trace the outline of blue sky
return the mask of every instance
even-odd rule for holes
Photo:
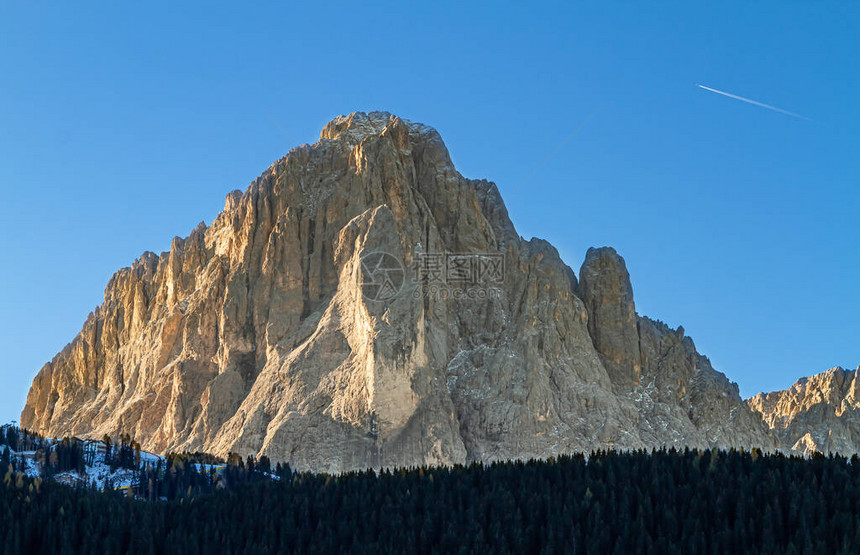
[[[146,250],[165,251],[174,235],[186,236],[201,219],[210,224],[228,192],[246,184],[297,143],[313,142],[329,118],[356,110],[383,109],[438,128],[463,175],[496,181],[520,234],[549,239],[577,271],[589,246],[612,245],[628,260],[638,312],[685,328],[701,350],[747,394],[786,387],[799,377],[837,365],[860,365],[858,208],[860,204],[859,5],[828,3],[722,3],[709,9],[682,3],[643,8],[630,3],[461,6],[457,3],[283,3],[239,9],[209,3],[179,7],[159,2],[90,7],[14,1],[0,3],[0,353],[0,421],[17,419],[34,373],[76,335],[88,313],[101,302],[108,277]],[[696,88],[697,82],[810,117],[808,122]],[[541,163],[596,109],[597,113],[541,168]]]

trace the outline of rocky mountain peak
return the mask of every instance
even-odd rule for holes
[[[494,183],[464,178],[453,166],[443,141],[435,129],[382,112],[356,112],[327,123],[317,144],[298,147],[274,163],[244,191],[227,194],[224,210],[209,227],[200,226],[161,255],[146,254],[110,279],[103,302],[87,320],[78,336],[37,374],[21,417],[22,425],[41,433],[98,437],[129,432],[149,451],[185,450],[264,455],[303,468],[323,471],[537,457],[603,448],[778,446],[767,427],[739,398],[736,385],[712,368],[684,333],[636,314],[630,277],[623,259],[611,248],[589,250],[579,281],[547,241],[520,239]]]
[[[349,148],[361,144],[365,139],[384,136],[393,140],[399,149],[410,154],[414,149],[417,155],[429,157],[428,161],[440,162],[453,168],[448,151],[440,135],[433,127],[403,119],[384,111],[373,111],[368,113],[358,112],[337,116],[324,126],[320,134],[320,140],[339,140]]]
[[[837,366],[815,375],[799,379],[787,390],[758,394],[746,402],[771,428],[775,429],[785,444],[800,452],[809,453],[813,451],[851,453],[860,451],[860,369],[850,370]]]
[[[320,134],[320,140],[343,140],[352,144],[358,143],[368,135],[380,135],[390,125],[396,125],[399,121],[407,126],[411,123],[400,119],[387,112],[381,111],[373,111],[368,113],[362,112],[354,112],[347,115],[337,116],[324,126]]]

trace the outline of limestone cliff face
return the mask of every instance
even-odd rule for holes
[[[777,438],[748,410],[744,410],[737,385],[712,368],[708,359],[697,352],[692,339],[686,336],[682,327],[674,331],[661,322],[638,316],[635,310],[631,282],[624,260],[610,247],[588,250],[580,272],[580,294],[588,310],[588,326],[594,345],[605,368],[610,375],[615,393],[633,403],[636,409],[637,436],[648,446],[668,444],[703,448],[714,446],[753,446],[765,449],[779,448]]]
[[[860,367],[852,371],[837,366],[822,373],[798,380],[792,387],[786,390],[768,393],[761,393],[751,398],[747,402],[751,409],[762,417],[767,425],[775,430],[786,447],[803,454],[836,452],[847,454],[860,453],[860,382],[858,378]]]
[[[737,387],[713,369],[683,332],[636,315],[626,264],[612,249],[589,250],[578,281],[548,242],[518,237],[494,183],[461,177],[435,129],[379,112],[338,117],[323,128],[319,143],[297,147],[267,169],[246,191],[229,193],[223,211],[209,227],[202,224],[161,255],[147,253],[109,280],[104,301],[88,318],[78,336],[37,374],[21,417],[22,425],[44,434],[94,436],[128,431],[149,451],[202,450],[217,453],[264,454],[299,468],[333,471],[379,466],[452,463],[550,455],[605,447],[634,448],[664,446],[777,446],[777,439],[739,397]]]
[[[623,391],[639,385],[641,378],[641,357],[637,319],[630,280],[624,260],[611,248],[590,248],[580,271],[580,292],[589,314],[588,329],[603,363],[615,384]]]

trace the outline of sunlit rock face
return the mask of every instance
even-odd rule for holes
[[[319,143],[295,148],[271,166],[245,190],[229,193],[223,211],[209,227],[201,223],[186,239],[175,238],[168,253],[147,253],[109,280],[103,304],[90,315],[76,338],[37,374],[21,417],[23,426],[48,435],[98,436],[128,431],[151,451],[189,450],[264,455],[302,469],[333,471],[396,465],[444,464],[536,457],[603,448],[635,449],[665,446],[777,448],[777,438],[739,397],[736,385],[714,370],[683,332],[637,315],[625,262],[613,249],[590,249],[578,279],[548,242],[518,236],[494,183],[463,178],[455,168],[437,131],[379,111],[338,117],[323,128]]]
[[[808,455],[814,452],[851,454],[860,452],[860,383],[858,379],[859,367],[852,371],[837,366],[822,373],[800,379],[789,389],[768,393],[761,393],[747,400],[749,407],[763,419],[767,425],[775,430],[783,445],[795,452]]]

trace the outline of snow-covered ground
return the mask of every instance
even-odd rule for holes
[[[54,474],[51,478],[58,482],[81,487],[90,487],[93,483],[98,490],[108,487],[115,489],[124,489],[134,484],[139,479],[139,470],[120,468],[111,469],[111,465],[105,462],[105,455],[108,449],[102,441],[78,440],[83,446],[85,467],[83,474],[74,469]],[[40,466],[37,457],[45,455],[35,450],[14,452],[8,445],[0,445],[0,453],[4,449],[9,448],[12,459],[21,463],[21,471],[32,477],[41,477]],[[156,466],[160,462],[166,462],[165,457],[154,453],[139,450],[139,459],[141,468]],[[227,469],[227,464],[212,464],[190,463],[198,472],[205,473],[212,471],[220,475]],[[28,440],[27,445],[38,445],[47,452],[62,440],[54,438],[41,438],[34,440]],[[0,440],[5,439],[9,425],[0,426]],[[279,477],[271,473],[263,474],[273,480],[279,480]],[[19,436],[19,443],[24,440]],[[112,449],[118,449],[115,444]]]
[[[53,479],[59,482],[79,486],[88,486],[95,482],[97,489],[103,489],[107,483],[116,490],[132,485],[137,478],[139,471],[123,468],[117,468],[112,471],[109,464],[104,463],[106,449],[102,441],[82,441],[85,451],[91,452],[93,463],[85,465],[85,472],[81,475],[75,470],[61,472],[54,475]],[[0,452],[8,448],[12,459],[19,461],[24,466],[20,470],[30,477],[40,477],[40,465],[36,459],[37,451],[14,451],[7,445],[0,445]],[[140,457],[141,465],[155,465],[160,461],[166,460],[160,455],[140,450]],[[56,438],[43,438],[44,446],[52,446],[63,441]],[[8,425],[0,427],[0,433],[6,434]]]

